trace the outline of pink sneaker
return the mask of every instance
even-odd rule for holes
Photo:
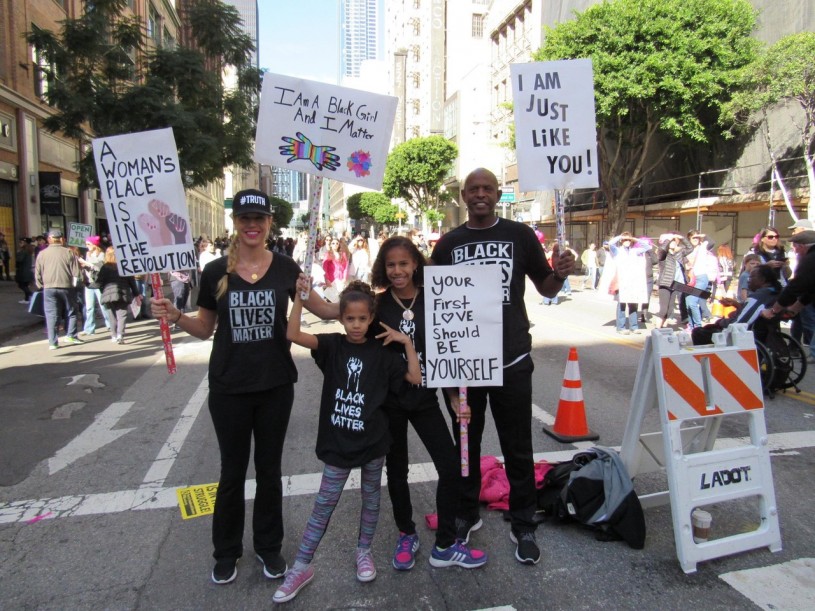
[[[375,579],[376,575],[376,570],[373,559],[372,554],[370,549],[361,548],[357,548],[356,554],[357,574],[358,580],[362,582],[369,582]]]
[[[276,603],[281,603],[289,601],[296,597],[300,590],[308,584],[314,578],[314,570],[311,564],[303,564],[300,562],[295,562],[294,566],[287,572],[283,585],[273,594],[273,601]]]

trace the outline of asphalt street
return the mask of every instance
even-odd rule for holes
[[[0,283],[0,417],[0,600],[7,609],[135,609],[268,608],[279,581],[266,580],[252,552],[251,513],[254,484],[251,466],[247,488],[247,525],[237,581],[224,587],[211,584],[210,516],[182,518],[177,490],[217,482],[218,450],[206,405],[206,373],[210,344],[175,332],[173,345],[179,373],[168,375],[155,320],[130,323],[125,345],[116,345],[100,330],[83,345],[48,351],[41,320],[22,312],[12,283]],[[434,569],[427,563],[433,537],[423,518],[434,511],[435,472],[419,440],[411,435],[411,490],[421,544],[414,570],[397,573],[389,564],[397,534],[386,489],[373,550],[379,572],[375,581],[363,585],[355,580],[354,551],[359,518],[359,481],[350,481],[316,556],[314,581],[286,606],[293,609],[648,609],[810,609],[815,607],[815,523],[812,519],[813,489],[809,482],[815,463],[815,373],[808,372],[798,393],[779,394],[764,404],[782,546],[775,554],[764,547],[698,563],[697,572],[686,574],[678,564],[670,506],[646,509],[647,537],[644,550],[633,550],[621,542],[597,542],[592,532],[573,525],[543,523],[536,534],[544,556],[536,567],[517,564],[502,513],[482,508],[484,527],[473,534],[471,544],[487,551],[490,560],[482,570]],[[577,347],[586,415],[602,446],[621,446],[646,334],[618,336],[613,329],[614,302],[596,292],[576,292],[556,306],[544,306],[531,291],[526,295],[533,336],[534,449],[538,458],[562,461],[593,442],[560,443],[542,432],[556,415],[569,348]],[[300,376],[283,464],[286,538],[283,553],[292,562],[319,483],[321,464],[313,453],[321,376],[306,350],[293,349]],[[756,499],[713,505],[713,534],[753,531],[759,523]],[[633,482],[639,495],[668,489],[664,473],[638,475]],[[726,444],[747,434],[743,420],[724,422],[717,437]],[[492,423],[488,418],[483,454],[501,455]],[[311,318],[310,332],[338,331],[338,323],[322,324]],[[658,411],[648,411],[643,429],[659,430]]]

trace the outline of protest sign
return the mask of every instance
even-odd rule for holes
[[[68,240],[68,246],[75,246],[84,248],[86,243],[86,239],[92,234],[93,226],[88,224],[74,223],[69,223]]]
[[[380,189],[382,182],[398,98],[292,77],[268,73],[263,78],[255,147],[255,160],[260,163],[291,169],[373,189]]]
[[[520,190],[591,188],[599,185],[592,63],[590,59],[577,59],[516,64],[510,65],[513,89],[516,147]]]
[[[426,383],[428,387],[487,386],[500,386],[503,382],[503,344],[501,340],[503,320],[501,270],[499,265],[457,265],[453,266],[427,266],[424,270],[424,292],[426,319]]]
[[[124,276],[195,269],[197,261],[191,234],[184,190],[179,165],[178,156],[172,128],[93,139],[93,149],[100,188],[110,226],[111,240],[115,248],[119,273]]]

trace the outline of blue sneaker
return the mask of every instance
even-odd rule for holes
[[[415,564],[415,554],[421,545],[417,534],[410,535],[400,532],[392,563],[396,570],[411,570]]]
[[[458,566],[467,569],[478,568],[487,563],[487,557],[486,553],[480,550],[470,549],[465,542],[459,540],[448,548],[442,550],[435,546],[432,551],[429,562],[433,566],[439,568],[443,567]]]

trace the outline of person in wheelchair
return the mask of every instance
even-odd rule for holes
[[[776,303],[762,312],[761,316],[769,320],[784,312],[796,314],[806,305],[815,301],[815,230],[805,230],[793,235],[789,241],[794,244],[799,257],[794,277],[789,281],[780,294]]]
[[[781,291],[781,285],[774,271],[769,265],[763,264],[753,268],[749,275],[748,286],[748,295],[746,301],[739,303],[734,299],[724,298],[720,300],[724,306],[738,308],[726,317],[709,324],[693,329],[691,336],[694,345],[712,344],[712,334],[720,332],[732,323],[745,323],[753,331],[757,339],[761,342],[761,336],[766,336],[766,323],[758,320],[764,310],[776,302]]]

